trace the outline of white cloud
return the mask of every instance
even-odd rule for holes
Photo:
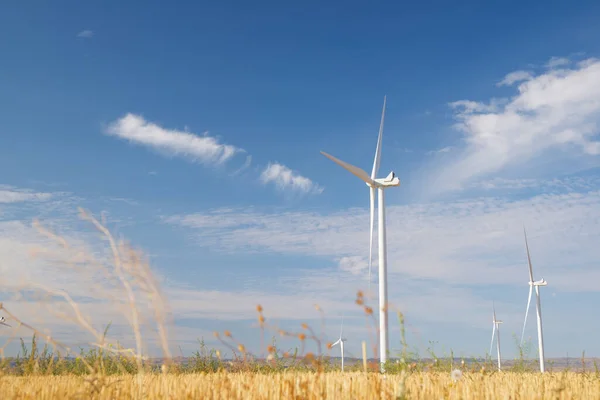
[[[84,38],[89,38],[93,37],[94,33],[93,31],[89,30],[83,30],[77,34],[77,37]]]
[[[533,77],[532,73],[527,71],[521,71],[523,70],[519,71],[512,72],[506,75],[503,80],[497,83],[496,85],[499,86],[510,86],[517,82],[528,80],[532,79]]]
[[[282,190],[291,190],[306,193],[322,193],[324,189],[309,179],[293,171],[289,168],[279,163],[275,162],[276,163],[269,163],[267,167],[262,171],[260,178],[261,182],[265,184],[272,183]]]
[[[171,156],[182,156],[204,164],[218,165],[225,163],[237,153],[245,151],[232,145],[220,144],[216,138],[207,135],[201,136],[183,131],[165,129],[158,125],[147,121],[139,115],[129,113],[108,126],[106,134],[115,136],[125,140],[154,149]]]
[[[497,172],[507,167],[520,165],[552,149],[569,152],[575,157],[600,155],[600,142],[594,139],[599,132],[597,123],[600,118],[600,61],[591,59],[580,63],[572,69],[552,69],[529,79],[518,86],[518,94],[511,98],[502,100],[492,99],[488,104],[466,100],[458,101],[450,104],[457,112],[455,116],[457,120],[455,127],[464,134],[465,148],[448,165],[438,171],[431,186],[440,191],[460,188],[468,181],[475,177]]]

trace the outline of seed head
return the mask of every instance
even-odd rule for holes
[[[238,346],[238,350],[243,353],[245,353],[246,349],[245,351],[245,346],[243,344],[239,344]]]
[[[373,309],[371,307],[367,306],[365,306],[364,309],[365,309],[365,313],[369,315],[373,314]]]
[[[302,341],[306,339],[306,335],[303,333],[299,333],[298,336],[298,338]]]
[[[258,313],[262,313],[263,309],[261,305],[257,305],[256,309]]]
[[[267,347],[267,351],[270,353],[274,353],[276,350],[276,348],[274,346],[270,345]]]
[[[307,330],[308,329],[308,325],[305,323],[304,323],[301,325],[303,329]]]
[[[458,369],[454,369],[451,373],[451,378],[454,382],[459,381],[462,376],[462,371]]]
[[[328,342],[326,345],[328,349],[332,349],[333,345],[331,342]]]
[[[230,337],[232,336],[230,331],[226,330],[225,329],[224,334],[226,337]]]

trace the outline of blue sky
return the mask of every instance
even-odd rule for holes
[[[0,85],[0,171],[0,250],[6,304],[68,340],[72,327],[60,319],[43,319],[33,302],[11,296],[16,286],[42,282],[83,297],[91,284],[89,271],[66,270],[46,260],[29,261],[30,246],[50,246],[30,225],[35,216],[78,244],[98,242],[96,234],[77,219],[77,206],[108,215],[108,227],[146,251],[170,303],[174,324],[171,328],[172,345],[190,352],[201,335],[213,345],[212,331],[229,329],[256,351],[261,338],[254,324],[256,304],[262,304],[268,318],[291,330],[304,322],[320,324],[315,302],[327,313],[327,338],[334,339],[343,313],[349,353],[360,355],[360,340],[369,339],[363,316],[353,301],[357,290],[367,288],[368,224],[368,191],[362,182],[319,154],[321,149],[370,172],[384,94],[387,106],[380,176],[394,169],[403,185],[387,191],[389,282],[390,300],[407,314],[409,345],[424,354],[430,340],[437,342],[435,350],[482,356],[489,347],[492,301],[501,320],[505,357],[516,355],[511,335],[520,335],[527,297],[528,279],[522,229],[527,225],[536,276],[550,282],[542,291],[547,356],[556,357],[579,354],[600,355],[600,347],[589,333],[600,328],[596,321],[587,317],[599,299],[598,249],[600,210],[598,121],[600,117],[600,26],[596,23],[600,8],[595,2],[521,2],[513,4],[445,3],[308,3],[292,6],[274,2],[218,4],[108,1],[95,4],[63,1],[52,5],[12,3],[3,5],[0,14]],[[97,299],[86,304],[96,323],[120,319]],[[391,349],[399,348],[398,326],[391,317]],[[526,333],[535,340],[535,320],[531,311]],[[128,339],[125,321],[114,329]],[[279,338],[285,348],[297,343]]]

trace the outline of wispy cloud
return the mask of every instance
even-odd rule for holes
[[[235,171],[230,174],[231,176],[235,176],[238,175],[244,171],[249,168],[252,162],[252,156],[250,155],[248,155],[244,164],[239,168]]]
[[[189,132],[166,129],[156,124],[147,121],[139,115],[128,113],[123,117],[110,124],[106,131],[106,134],[118,137],[139,145],[148,147],[170,156],[181,156],[203,164],[212,165],[220,165],[231,159],[237,153],[245,151],[235,146],[220,143],[216,138],[207,135],[199,136]]]
[[[600,191],[582,191],[562,194],[532,196],[513,201],[495,197],[402,206],[390,206],[386,208],[389,270],[406,278],[434,280],[440,282],[458,284],[521,284],[525,270],[522,231],[523,224],[529,227],[534,262],[543,267],[543,274],[554,281],[553,286],[560,290],[589,291],[599,290],[593,279],[600,278],[599,272],[589,268],[600,253],[595,243],[600,237]],[[228,252],[270,252],[330,258],[332,265],[338,265],[346,272],[364,271],[368,232],[368,210],[350,209],[327,215],[313,212],[269,213],[236,209],[223,209],[210,212],[171,217],[168,222],[192,228],[191,234],[195,243]],[[578,272],[589,278],[577,285],[571,277]],[[563,269],[568,256],[569,272]]]
[[[575,177],[544,179],[520,178],[516,179],[496,178],[474,182],[468,187],[479,188],[488,190],[523,189],[535,189],[545,193],[556,193],[556,191],[564,192],[577,191],[589,191],[597,189],[600,185],[600,178],[594,177],[589,177],[585,178],[574,176]]]
[[[583,182],[579,191],[565,194],[530,196],[513,201],[494,197],[401,206],[389,205],[387,209],[390,301],[404,312],[410,325],[418,324],[426,340],[447,339],[436,337],[442,323],[446,332],[455,328],[464,338],[464,325],[487,328],[491,298],[498,286],[514,286],[523,292],[523,302],[496,301],[510,330],[518,331],[527,290],[527,271],[521,231],[522,221],[527,224],[535,271],[550,283],[553,293],[598,291],[597,282],[600,276],[592,261],[600,256],[596,244],[600,237],[600,192],[594,191],[594,182]],[[191,348],[195,339],[203,335],[210,341],[210,330],[224,328],[221,321],[244,337],[244,345],[257,349],[259,335],[246,325],[255,318],[254,306],[263,304],[269,322],[296,329],[300,320],[320,325],[320,315],[314,308],[315,302],[325,310],[329,338],[339,331],[339,321],[331,322],[342,313],[347,317],[350,351],[359,351],[359,341],[368,338],[361,311],[352,301],[357,289],[366,289],[366,254],[368,250],[368,210],[348,209],[333,213],[261,211],[257,209],[217,209],[215,211],[169,217],[167,221],[180,226],[194,238],[193,245],[229,253],[275,253],[307,256],[307,266],[319,259],[319,268],[293,268],[278,260],[278,272],[245,280],[242,287],[218,286],[164,280],[163,288],[178,326],[170,330],[172,343]],[[0,288],[6,305],[28,320],[49,328],[54,336],[71,342],[87,337],[83,332],[74,334],[71,324],[53,319],[51,313],[39,313],[39,305],[6,299],[22,282],[41,282],[53,288],[63,288],[73,295],[86,297],[82,307],[85,314],[94,316],[94,321],[101,330],[106,321],[113,321],[112,334],[126,344],[133,342],[125,320],[118,310],[103,303],[105,294],[94,291],[101,279],[84,268],[70,268],[64,263],[30,258],[30,247],[49,247],[26,219],[38,213],[34,211],[25,219],[0,219]],[[101,257],[106,249],[94,246],[97,238],[94,231],[82,230],[80,224],[67,224],[61,210],[49,223],[60,222],[58,230],[74,245],[80,244]],[[569,331],[568,326],[549,317],[547,323],[550,332]],[[13,208],[25,209],[25,203],[0,204],[0,212]],[[452,340],[453,349],[473,348],[472,343],[463,344],[458,340]],[[585,318],[577,329],[592,330],[594,322]],[[249,256],[239,268],[252,267]],[[482,333],[475,328],[468,341]],[[32,202],[35,207],[44,207],[42,202]],[[399,333],[391,331],[392,343]],[[409,338],[411,345],[418,345],[418,340]]]
[[[600,118],[600,60],[588,59],[569,69],[552,69],[526,80],[518,86],[518,94],[509,99],[493,99],[486,103],[463,100],[450,104],[457,111],[455,128],[463,134],[465,145],[462,151],[446,166],[435,177],[433,186],[438,190],[457,189],[472,178],[500,171],[506,167],[518,165],[528,161],[551,149],[559,149],[576,157],[583,155],[591,156],[600,154],[600,143],[593,138],[599,131],[596,123]]]
[[[285,165],[276,162],[274,163],[269,163],[261,174],[260,179],[263,184],[273,183],[278,188],[282,190],[291,190],[303,193],[313,193],[318,194],[322,193],[324,189],[309,179],[293,171]]]
[[[0,186],[0,203],[15,203],[29,201],[42,201],[50,199],[53,195],[51,193],[39,192],[35,192],[28,190],[13,188],[6,186]]]
[[[520,70],[522,71],[518,71],[512,72],[506,75],[503,80],[497,83],[496,85],[499,86],[510,86],[517,82],[518,82],[531,79],[531,78],[533,78],[532,72]]]
[[[568,58],[560,57],[552,57],[546,65],[549,68],[554,68],[567,65],[570,64],[570,60]]]
[[[77,34],[77,37],[82,38],[89,38],[93,37],[94,33],[92,30],[83,30]]]
[[[361,256],[347,256],[341,257],[338,261],[339,269],[346,272],[356,275],[362,274],[366,270],[368,269],[368,261],[365,257]]]
[[[426,154],[429,155],[439,154],[446,153],[450,152],[453,148],[452,146],[445,146],[447,147],[439,148],[441,149],[427,151]]]
[[[495,181],[495,185],[544,188],[549,184],[564,193],[525,195],[512,200],[505,197],[480,197],[432,203],[387,206],[388,276],[391,303],[402,310],[409,321],[423,329],[425,341],[438,339],[454,348],[471,348],[468,342],[480,340],[480,331],[474,329],[472,338],[462,343],[465,324],[486,329],[493,298],[507,325],[507,331],[518,332],[521,327],[527,291],[527,262],[523,239],[523,224],[527,227],[531,253],[536,275],[545,278],[550,284],[546,297],[556,317],[547,319],[548,330],[557,336],[559,331],[576,335],[583,325],[591,330],[595,323],[584,319],[585,314],[565,315],[549,297],[564,298],[583,292],[595,297],[600,291],[597,282],[600,276],[595,262],[600,256],[596,243],[600,240],[600,194],[598,181],[574,178],[555,182],[511,181]],[[250,305],[242,312],[239,305],[259,301],[280,318],[311,317],[309,299],[316,299],[327,311],[328,317],[341,313],[352,315],[352,294],[367,287],[368,209],[347,209],[330,213],[304,211],[288,212],[283,211],[236,208],[173,216],[167,219],[169,223],[181,226],[183,232],[189,235],[191,245],[205,247],[228,254],[246,254],[249,260],[255,254],[275,254],[307,258],[306,265],[318,263],[319,267],[301,271],[278,264],[278,278],[260,282],[250,289],[250,297],[245,292],[200,290],[195,293],[189,292],[183,297],[197,298],[202,307],[196,308],[195,301],[176,307],[191,316],[240,320],[249,319]],[[562,322],[565,318],[577,324],[578,328],[570,328]],[[446,327],[443,337],[438,334],[442,323]],[[365,336],[365,331],[355,335],[357,341]],[[266,286],[277,293],[261,292]],[[535,331],[534,324],[528,324],[529,333]],[[377,267],[372,281],[376,284]],[[453,334],[452,344],[446,337]],[[414,336],[410,343],[419,344]]]

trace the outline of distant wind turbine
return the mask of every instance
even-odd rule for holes
[[[332,347],[338,345],[340,345],[341,353],[341,367],[342,373],[344,370],[344,342],[348,340],[347,339],[343,337],[343,316],[342,318],[342,322],[340,331],[340,335],[338,340],[332,344]]]
[[[524,229],[524,233],[529,269],[529,285],[530,285],[528,301],[526,311],[521,340],[521,344],[522,346],[526,324],[532,295],[533,287],[535,287],[536,297],[536,301],[538,336],[540,367],[540,372],[544,373],[545,369],[543,336],[542,319],[540,295],[539,286],[547,286],[547,283],[543,278],[538,281],[534,281],[531,258],[530,255],[525,228]]]
[[[369,292],[371,281],[372,251],[374,223],[375,193],[376,189],[378,193],[378,219],[379,291],[379,314],[380,336],[379,340],[380,356],[380,360],[382,368],[387,360],[387,356],[389,344],[388,339],[387,289],[386,242],[385,215],[384,189],[393,186],[400,186],[400,181],[393,171],[385,178],[376,179],[380,164],[381,154],[381,146],[385,112],[386,100],[385,96],[373,168],[370,176],[362,169],[340,160],[322,151],[320,152],[328,158],[365,182],[370,189],[370,242],[369,265]]]
[[[500,324],[504,321],[498,320],[497,321],[495,310],[495,306],[493,306],[493,328],[492,337],[491,341],[489,354],[491,355],[494,338],[495,333],[497,332],[497,356],[498,370],[501,370],[501,360],[500,339],[499,324]]]

